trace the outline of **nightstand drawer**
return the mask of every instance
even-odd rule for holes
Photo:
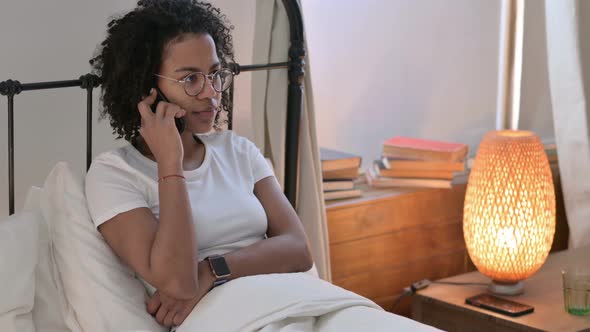
[[[421,279],[428,278],[432,280],[436,280],[444,277],[450,275],[460,274],[469,269],[469,258],[465,249],[454,250],[436,253],[426,258],[420,259],[412,260],[403,264],[394,264],[390,266],[383,266],[379,268],[370,269],[365,272],[342,278],[333,278],[333,283],[346,289],[353,289],[360,295],[379,301],[379,299],[388,297],[394,294],[387,294],[382,290],[400,290]]]
[[[370,271],[378,271],[387,268],[406,265],[415,261],[434,256],[438,253],[464,249],[465,245],[462,233],[462,224],[460,219],[450,223],[429,225],[404,229],[399,231],[352,241],[343,242],[331,245],[331,252],[332,276],[335,280]]]
[[[330,243],[334,244],[397,231],[407,228],[422,225],[441,223],[457,220],[461,220],[463,212],[463,202],[465,191],[465,185],[459,185],[452,189],[434,189],[418,190],[407,192],[398,192],[395,196],[378,198],[364,201],[360,200],[358,204],[328,208],[327,213],[328,227]]]

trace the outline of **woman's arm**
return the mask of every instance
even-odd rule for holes
[[[187,299],[194,297],[197,293],[197,281],[195,271],[191,266],[194,261],[195,253],[193,248],[195,244],[193,227],[189,217],[190,209],[188,202],[185,185],[182,179],[175,178],[167,180],[160,185],[160,218],[158,222],[148,208],[138,208],[119,214],[100,225],[98,229],[114,252],[145,280],[156,288],[174,298]]]
[[[311,269],[313,261],[308,245],[308,241],[299,218],[287,199],[282,192],[275,178],[271,176],[258,181],[255,185],[254,192],[265,209],[268,221],[267,239],[258,242],[242,249],[224,255],[231,272],[230,280],[244,276],[274,273],[301,272]]]
[[[115,253],[145,280],[165,294],[177,299],[192,299],[198,294],[198,274],[197,267],[193,265],[197,252],[196,236],[192,220],[192,214],[185,182],[181,177],[161,178],[168,175],[182,175],[183,148],[179,134],[174,123],[174,118],[186,114],[178,106],[162,102],[158,104],[156,114],[149,108],[157,96],[153,89],[151,95],[141,101],[138,106],[142,122],[140,134],[149,146],[158,163],[159,193],[160,214],[158,222],[148,208],[137,208],[118,215],[100,225],[98,229]]]
[[[255,184],[254,192],[264,208],[268,219],[268,238],[249,246],[224,255],[231,272],[230,280],[245,276],[274,273],[301,272],[311,269],[313,262],[308,245],[308,241],[298,216],[282,192],[274,177],[266,177]],[[212,287],[215,280],[207,261],[194,262],[198,273],[199,287],[197,296],[189,301],[182,302],[174,315],[166,308],[162,309],[162,295],[158,293],[154,294],[146,304],[147,311],[154,316],[158,322],[165,326],[180,325],[189,314],[193,308]]]

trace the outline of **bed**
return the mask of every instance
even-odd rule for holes
[[[8,135],[9,217],[0,221],[0,256],[2,295],[0,302],[0,330],[9,332],[50,331],[169,331],[157,323],[144,309],[145,289],[133,271],[116,257],[94,226],[88,213],[83,187],[83,179],[74,174],[67,163],[60,162],[51,170],[42,187],[31,187],[22,210],[15,212],[14,199],[14,100],[21,92],[74,87],[82,88],[87,93],[86,147],[86,164],[88,169],[92,158],[92,91],[100,86],[100,76],[85,74],[76,79],[46,82],[24,83],[11,79],[0,82],[0,93],[8,98]],[[278,274],[244,277],[212,290],[196,307],[182,325],[178,327],[177,332],[204,331],[382,331],[399,330],[430,331],[434,329],[406,318],[387,313],[370,300],[321,280],[314,272]],[[249,65],[232,64],[233,73],[258,70],[289,70],[284,193],[294,207],[296,203],[299,166],[299,132],[302,103],[303,66],[305,54],[301,13],[296,0],[283,0],[290,27],[289,62]],[[233,128],[230,115],[228,129]],[[233,97],[233,87],[228,93]]]

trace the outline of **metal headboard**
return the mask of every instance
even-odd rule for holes
[[[242,72],[263,70],[282,69],[288,69],[288,76],[289,80],[288,91],[286,126],[284,192],[293,207],[296,207],[299,155],[299,135],[302,100],[302,84],[304,76],[304,61],[305,55],[303,26],[301,13],[297,0],[282,0],[289,19],[290,33],[289,62],[249,65],[231,64],[231,68],[236,75]],[[10,79],[0,82],[0,94],[8,97],[8,163],[9,195],[9,215],[14,214],[14,96],[24,91],[41,90],[72,87],[79,87],[87,91],[86,146],[86,164],[88,169],[92,159],[92,90],[100,85],[100,77],[92,74],[84,74],[79,79],[60,81],[25,83],[21,83],[17,80]],[[229,120],[229,129],[233,128],[231,116]],[[230,100],[233,96],[233,85],[230,91]]]

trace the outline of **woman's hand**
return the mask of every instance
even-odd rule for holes
[[[183,155],[183,148],[179,133],[175,125],[174,118],[179,118],[185,115],[186,111],[174,104],[162,101],[158,103],[155,114],[152,112],[151,107],[157,96],[157,91],[152,89],[149,96],[143,99],[137,106],[141,116],[141,125],[139,132],[147,144],[159,165],[170,166],[176,166],[182,163]]]
[[[146,309],[151,315],[155,317],[157,322],[162,325],[168,327],[179,326],[188,316],[200,299],[182,300],[177,300],[163,294],[158,291],[156,291],[148,300],[146,304]]]
[[[199,287],[197,296],[189,300],[177,300],[157,291],[146,301],[146,309],[151,315],[155,317],[158,323],[166,327],[179,326],[188,316],[201,299],[207,294],[212,287],[214,279],[208,262],[204,260],[198,263]]]

